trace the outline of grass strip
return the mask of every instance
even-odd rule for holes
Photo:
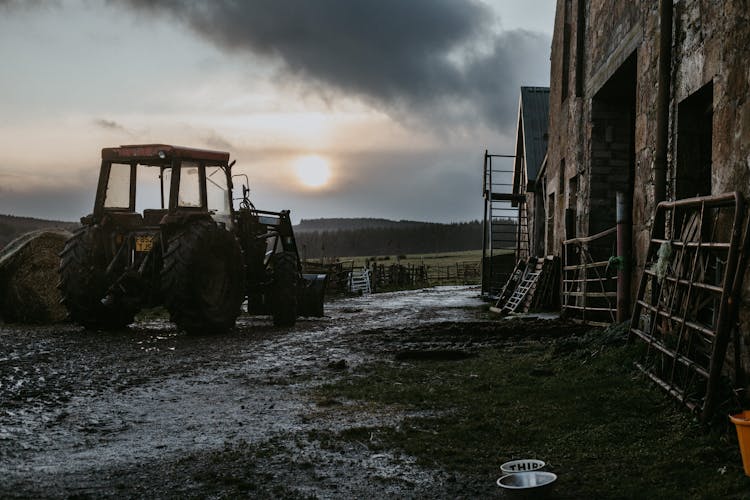
[[[650,384],[633,369],[636,351],[625,345],[621,338],[598,330],[580,338],[522,340],[503,347],[483,350],[477,357],[447,361],[436,359],[376,362],[359,368],[348,376],[319,390],[321,397],[365,402],[375,407],[399,408],[411,412],[424,412],[428,416],[408,417],[397,426],[363,429],[358,433],[378,437],[368,441],[374,450],[391,449],[416,457],[420,465],[452,473],[469,481],[487,485],[490,492],[503,462],[520,458],[538,458],[548,463],[548,469],[558,474],[556,496],[563,498],[750,498],[750,479],[744,475],[733,428],[724,427],[707,432],[687,411]]]

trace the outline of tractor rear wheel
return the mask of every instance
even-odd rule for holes
[[[162,290],[166,307],[172,320],[179,327],[191,333],[222,333],[234,327],[244,296],[244,269],[240,245],[233,234],[207,219],[193,222],[169,239],[161,275]]]
[[[276,254],[273,258],[273,281],[271,291],[271,311],[274,325],[284,327],[294,326],[297,315],[297,288],[298,268],[297,257],[294,252],[283,252]]]
[[[59,270],[60,278],[58,285],[62,298],[71,319],[89,329],[116,329],[124,327],[133,322],[136,310],[123,304],[114,304],[106,305],[101,302],[109,288],[105,273],[108,264],[98,230],[90,226],[84,226],[74,232],[73,236],[67,240],[62,251]]]

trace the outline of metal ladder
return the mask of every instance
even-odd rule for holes
[[[502,312],[505,314],[513,313],[523,301],[526,295],[536,282],[541,272],[528,272],[511,296],[502,308]]]

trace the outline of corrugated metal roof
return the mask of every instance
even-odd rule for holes
[[[549,104],[549,87],[521,87],[518,133],[523,133],[522,141],[516,142],[523,145],[523,155],[525,159],[527,172],[526,178],[532,183],[535,179],[546,154],[548,141]]]

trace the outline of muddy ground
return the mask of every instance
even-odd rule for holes
[[[366,443],[328,447],[314,436],[374,425],[397,426],[404,412],[345,408],[315,396],[315,388],[336,379],[359,365],[380,358],[435,356],[449,358],[467,356],[492,340],[492,326],[482,309],[476,288],[446,287],[340,300],[327,305],[327,318],[300,321],[294,329],[274,329],[267,318],[240,318],[236,330],[222,336],[188,336],[163,319],[141,320],[123,332],[89,332],[75,326],[33,327],[5,325],[0,330],[0,497],[136,496],[218,496],[242,494],[279,497],[371,497],[376,495],[434,497],[473,496],[487,492],[488,484],[466,484],[449,471],[422,469],[408,455],[371,452]]]
[[[301,321],[292,329],[272,328],[269,318],[241,317],[235,330],[220,336],[189,336],[155,314],[146,315],[125,331],[105,333],[89,332],[75,326],[39,327],[0,326],[0,498],[186,498],[485,498],[506,497],[495,484],[501,463],[515,458],[540,458],[558,475],[554,498],[750,498],[750,479],[744,477],[733,428],[706,429],[673,400],[644,380],[632,365],[639,347],[625,344],[627,330],[620,326],[603,331],[551,319],[491,319],[473,287],[441,287],[339,300],[328,304],[326,318]]]

